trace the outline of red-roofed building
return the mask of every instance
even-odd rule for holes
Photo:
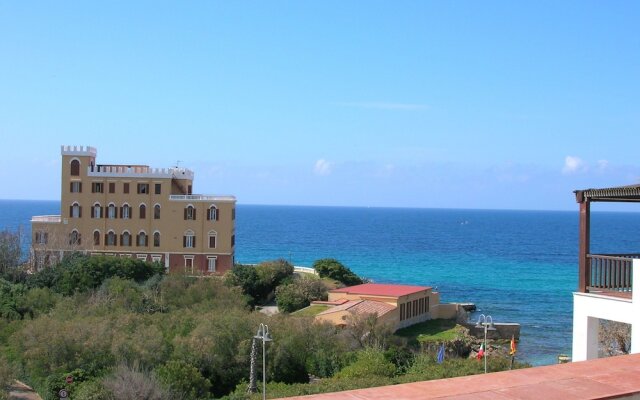
[[[398,329],[431,319],[438,318],[454,318],[457,313],[457,304],[439,304],[439,292],[434,292],[431,287],[406,285],[366,283],[359,285],[337,289],[329,291],[328,301],[322,304],[335,304],[335,306],[318,314],[315,319],[332,322],[337,325],[346,325],[349,315],[360,314],[376,314],[382,323],[388,323]]]

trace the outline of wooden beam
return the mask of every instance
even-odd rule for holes
[[[588,258],[588,255],[590,251],[590,201],[583,197],[580,203],[579,241],[579,273],[578,292],[587,292],[587,286],[590,285],[590,274],[591,270]]]

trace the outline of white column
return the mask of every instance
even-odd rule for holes
[[[582,298],[574,295],[573,339],[572,350],[572,361],[581,361],[598,358],[598,332],[599,322],[598,318],[588,316],[588,308]]]
[[[631,325],[631,353],[640,353],[640,259],[634,259],[632,271],[633,271],[632,286],[633,291],[632,294],[632,310],[631,316],[632,320]]]

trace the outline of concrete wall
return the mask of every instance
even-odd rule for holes
[[[518,341],[520,334],[520,324],[516,323],[494,323],[495,330],[487,330],[487,339],[510,339],[513,337]],[[484,327],[476,327],[476,323],[466,323],[462,324],[469,329],[469,333],[473,336],[480,338],[484,338]]]

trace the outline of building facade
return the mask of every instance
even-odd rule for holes
[[[235,239],[235,196],[192,195],[194,172],[184,168],[151,168],[145,165],[96,164],[97,149],[87,146],[62,146],[61,197],[60,215],[32,216],[32,262],[36,270],[57,261],[66,253],[77,251],[93,255],[128,257],[163,263],[167,271],[196,275],[221,274],[233,266]]]

